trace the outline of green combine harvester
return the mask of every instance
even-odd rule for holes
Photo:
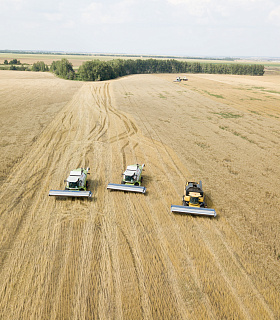
[[[87,191],[88,184],[87,177],[89,173],[90,168],[84,169],[86,168],[77,168],[79,169],[72,170],[69,175],[67,179],[63,181],[66,183],[65,190],[50,190],[49,192],[49,196],[73,197],[91,197],[92,195],[91,191]]]
[[[117,184],[109,183],[107,187],[107,189],[123,191],[142,193],[144,194],[146,192],[146,188],[143,186],[141,186],[142,182],[142,172],[145,165],[143,163],[142,165],[138,164],[133,164],[135,165],[129,165],[123,174],[123,180],[122,178],[121,184]]]

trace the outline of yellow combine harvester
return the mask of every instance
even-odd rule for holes
[[[202,182],[200,181],[199,183],[195,182],[188,182],[187,180],[185,190],[185,195],[184,195],[182,200],[183,204],[182,206],[171,205],[171,212],[182,213],[193,214],[197,215],[216,216],[216,213],[214,209],[209,209],[206,204],[205,201],[204,193],[202,189]]]

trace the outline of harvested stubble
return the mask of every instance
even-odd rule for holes
[[[279,119],[266,117],[267,112],[279,116],[279,103],[275,100],[263,99],[264,89],[254,93],[236,89],[240,85],[264,87],[268,90],[280,91],[272,76],[260,78],[214,75],[188,75],[188,84],[175,84],[171,75],[138,75],[103,83],[79,83],[60,80],[44,73],[48,84],[42,85],[47,97],[61,99],[60,105],[54,106],[54,100],[50,99],[40,103],[41,94],[26,90],[21,110],[33,108],[36,115],[36,126],[28,132],[17,130],[18,126],[28,126],[29,117],[14,120],[9,134],[17,144],[17,150],[13,150],[7,138],[9,150],[19,159],[16,164],[11,157],[0,167],[3,173],[10,166],[8,178],[2,175],[0,219],[0,319],[93,319],[234,319],[272,319],[280,317],[279,242],[279,216],[277,207],[279,198]],[[203,181],[209,204],[214,205],[219,216],[215,219],[170,214],[170,203],[180,204],[185,179],[199,179]],[[48,196],[49,188],[63,188],[63,180],[70,169],[85,165],[91,167],[90,188],[93,193],[93,199],[78,199],[56,200]],[[137,161],[146,164],[144,178],[147,194],[143,195],[106,191],[107,182],[119,182],[122,170],[128,165]],[[0,73],[0,80],[6,77],[13,88],[16,72]],[[0,110],[9,121],[13,120],[3,113],[9,100],[3,90]],[[22,86],[36,76],[30,73],[27,79],[19,79]],[[16,111],[16,103],[10,103],[10,112]],[[241,117],[222,117],[223,114],[237,114]],[[62,90],[54,91],[57,86],[65,86],[64,97]],[[48,119],[41,110],[49,110]],[[5,127],[1,126],[1,136],[5,135]],[[222,95],[225,99],[218,99],[214,95]],[[160,98],[163,91],[165,99]]]

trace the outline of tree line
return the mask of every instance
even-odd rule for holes
[[[10,69],[15,70],[50,71],[62,78],[71,80],[90,81],[100,81],[113,79],[124,76],[134,74],[167,73],[197,73],[220,74],[253,75],[260,76],[264,75],[264,65],[258,64],[217,63],[212,63],[181,61],[174,59],[138,59],[134,60],[130,59],[115,59],[108,61],[93,60],[84,62],[75,72],[72,64],[65,58],[57,61],[53,61],[49,69],[47,65],[41,61],[34,63],[31,68],[24,66],[15,66],[20,65],[20,61],[12,60],[15,64],[5,61],[4,64],[11,64]]]
[[[73,66],[66,58],[61,60],[52,62],[50,70],[60,77],[66,79],[86,81],[100,81],[112,79],[133,74],[167,73],[200,73],[223,74],[252,75],[257,75],[259,76],[264,74],[264,65],[254,64],[242,64],[210,63],[190,62],[180,61],[173,59],[162,60],[156,59],[148,59],[144,60],[140,59],[132,60],[116,59],[108,61],[93,60],[84,62],[75,73]]]
[[[0,67],[0,69],[5,70],[9,69],[9,70],[28,71],[39,71],[43,72],[45,71],[49,71],[49,68],[47,64],[46,64],[42,61],[35,62],[31,67],[27,64],[23,64],[19,61],[21,60],[13,59],[8,62],[8,61],[6,58],[3,63],[5,67]]]

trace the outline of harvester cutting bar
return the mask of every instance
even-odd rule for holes
[[[55,196],[72,197],[91,197],[92,195],[91,191],[84,191],[66,190],[50,190],[49,192],[49,196]]]
[[[203,215],[216,217],[216,213],[215,209],[205,208],[198,208],[186,206],[171,205],[171,212],[180,213],[192,214],[197,215]]]
[[[123,184],[117,184],[109,183],[107,187],[107,189],[117,190],[124,191],[134,192],[143,193],[143,195],[146,191],[146,188],[142,186],[127,185]]]

